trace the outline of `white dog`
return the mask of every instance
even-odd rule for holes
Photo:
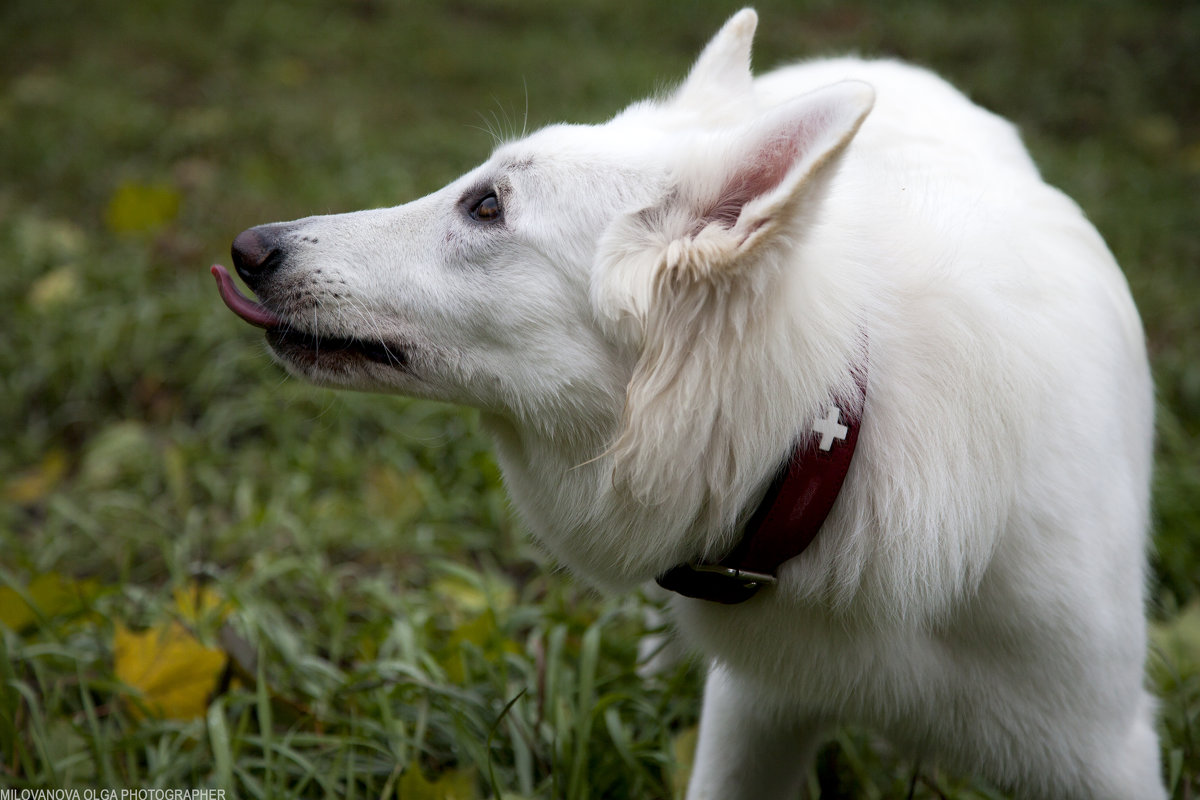
[[[657,577],[677,591],[671,612],[683,637],[711,659],[690,799],[796,797],[811,753],[831,727],[846,722],[872,727],[912,755],[984,777],[1024,798],[1162,798],[1153,701],[1143,687],[1145,554],[1153,404],[1143,333],[1125,281],[1103,241],[1073,202],[1043,182],[1012,127],[925,71],[893,62],[844,59],[799,64],[752,79],[748,64],[756,14],[743,9],[709,43],[684,84],[670,96],[635,104],[602,126],[557,125],[499,147],[488,161],[444,189],[404,206],[255,227],[234,241],[234,263],[261,302],[240,296],[222,267],[213,267],[229,306],[266,330],[270,345],[289,369],[321,384],[442,399],[480,407],[515,502],[533,532],[560,561],[598,586],[620,592]]]

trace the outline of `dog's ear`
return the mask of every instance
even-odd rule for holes
[[[752,90],[752,78],[750,70],[751,49],[758,16],[753,9],[745,8],[731,17],[706,46],[685,81],[673,98],[676,103],[704,107],[733,98],[747,98]]]
[[[599,245],[597,281],[593,285],[593,298],[603,317],[615,323],[625,340],[636,342],[653,305],[667,300],[673,289],[688,283],[723,283],[750,272],[776,244],[776,253],[794,243],[806,203],[817,178],[854,137],[874,102],[874,89],[861,81],[844,81],[803,95],[760,113],[751,122],[731,130],[702,133],[680,144],[668,189],[659,204],[616,218]]]
[[[790,228],[807,195],[813,178],[849,144],[874,104],[874,89],[861,81],[844,81],[807,94],[760,114],[753,122],[731,134],[716,135],[707,144],[712,157],[693,168],[686,168],[678,176],[679,199],[688,205],[693,225],[686,236],[672,243],[667,260],[669,266],[688,268],[704,272],[747,265],[747,258],[760,245]]]

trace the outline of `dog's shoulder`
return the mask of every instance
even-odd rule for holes
[[[936,73],[924,67],[893,59],[868,59],[848,56],[798,62],[766,73],[755,80],[755,92],[763,103],[770,104],[844,80],[859,80],[871,85],[876,93],[875,106],[855,141],[858,149],[887,150],[892,160],[926,158],[944,165],[956,156],[973,163],[976,167],[1014,169],[1037,176],[1037,170],[1014,124],[972,101],[969,96]]]

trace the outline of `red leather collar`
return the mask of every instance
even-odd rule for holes
[[[860,395],[852,408],[830,406],[798,440],[788,459],[780,468],[744,530],[742,538],[730,553],[715,563],[692,563],[677,565],[658,577],[657,582],[666,589],[689,597],[727,604],[737,604],[750,599],[763,587],[775,583],[780,566],[804,551],[816,537],[840,491],[855,451],[866,395],[866,365],[854,371]]]

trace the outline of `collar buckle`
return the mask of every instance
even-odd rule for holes
[[[688,597],[709,600],[725,604],[736,604],[746,601],[756,594],[760,589],[777,583],[777,577],[771,574],[739,569],[718,564],[683,564],[673,568],[657,578],[657,582],[666,589]]]

